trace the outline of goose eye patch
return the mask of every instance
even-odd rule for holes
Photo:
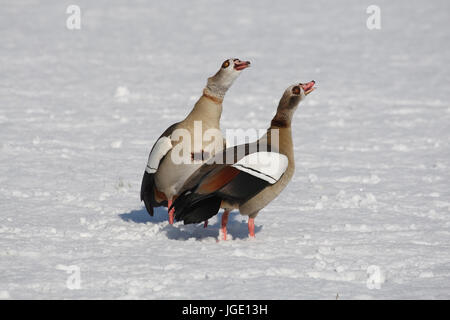
[[[227,68],[230,64],[230,63],[228,60],[226,61],[222,64],[222,68]]]
[[[292,90],[292,93],[297,95],[300,94],[301,90],[299,86],[295,86]]]

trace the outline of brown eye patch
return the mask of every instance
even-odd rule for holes
[[[299,86],[295,86],[294,88],[293,86],[292,92],[293,94],[298,95],[300,94],[301,90]]]
[[[223,62],[222,67],[223,68],[227,68],[230,64],[229,60],[227,60]]]

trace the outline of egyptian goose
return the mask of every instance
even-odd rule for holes
[[[222,111],[222,102],[227,91],[239,75],[241,71],[250,66],[250,62],[237,59],[229,59],[224,61],[218,72],[213,76],[209,78],[201,96],[192,110],[184,120],[170,126],[158,139],[151,150],[143,177],[140,196],[149,214],[153,217],[153,207],[170,206],[187,178],[200,167],[203,162],[224,148],[224,142],[219,123]],[[204,137],[205,132],[213,130],[213,144],[210,137]],[[169,214],[169,223],[173,225],[173,209]]]
[[[175,219],[186,224],[202,222],[217,214],[220,208],[224,209],[221,232],[225,241],[227,233],[226,228],[229,212],[234,209],[238,209],[240,214],[249,216],[248,224],[249,234],[252,239],[255,235],[254,220],[260,210],[276,198],[287,185],[292,178],[295,168],[291,129],[291,121],[298,104],[314,89],[315,80],[304,84],[292,85],[286,89],[279,103],[276,113],[266,134],[255,142],[231,147],[220,152],[206,162],[193,174],[187,180],[178,197],[173,203],[175,210]]]

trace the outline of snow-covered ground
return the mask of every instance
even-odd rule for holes
[[[41,1],[9,0],[0,4],[0,298],[184,298],[267,299],[450,298],[450,73],[448,1],[259,1],[255,2],[229,1]],[[140,182],[151,146],[162,131],[189,112],[210,75],[230,56],[252,61],[252,67],[244,71],[226,96],[221,128],[267,128],[283,90],[292,83],[314,79],[319,87],[299,107],[293,125],[297,170],[288,188],[256,217],[256,240],[248,240],[246,220],[237,213],[231,215],[228,230],[233,239],[216,243],[220,224],[215,217],[206,230],[200,226],[168,225],[166,209],[158,209],[154,218],[149,217],[139,200]],[[72,3],[81,7],[81,30],[66,29],[66,7]],[[381,30],[366,29],[367,7],[373,3],[381,7]]]

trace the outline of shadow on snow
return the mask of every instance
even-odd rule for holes
[[[184,224],[168,225],[161,229],[166,232],[168,238],[174,240],[187,240],[192,238],[199,240],[211,237],[214,238],[218,238],[221,225],[221,216],[223,211],[221,210],[216,219],[213,218],[209,220],[208,228],[204,228],[203,224],[182,225]],[[154,216],[150,216],[144,207],[139,210],[133,210],[127,213],[119,214],[119,217],[126,222],[143,223],[151,223],[155,224],[167,221],[168,217],[167,208],[163,207],[154,208]],[[230,213],[230,214],[227,226],[227,233],[232,236],[233,239],[248,239],[248,227],[246,219],[244,221],[236,218],[240,214],[236,211]],[[262,226],[255,225],[255,234],[262,230]],[[212,220],[216,222],[211,223]]]

